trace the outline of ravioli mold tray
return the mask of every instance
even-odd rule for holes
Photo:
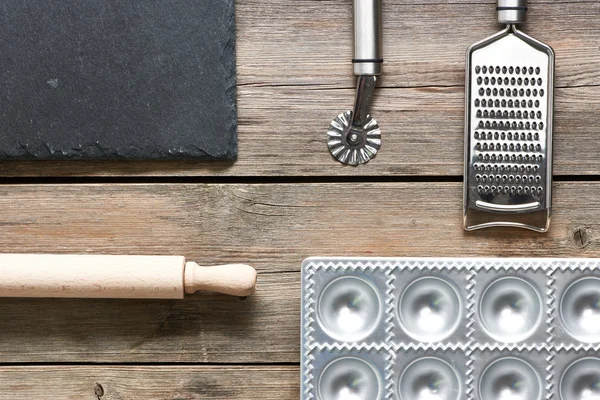
[[[494,400],[498,399],[525,400],[579,400],[600,399],[600,259],[418,258],[328,258],[307,258],[302,266],[301,399],[308,400],[460,400]]]

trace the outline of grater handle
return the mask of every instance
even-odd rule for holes
[[[382,71],[383,58],[382,53],[382,0],[354,0],[353,6],[354,26],[354,57],[353,62],[355,75],[380,75]]]
[[[498,22],[501,24],[510,25],[521,24],[526,22],[527,18],[527,0],[498,0],[497,13],[498,11]]]

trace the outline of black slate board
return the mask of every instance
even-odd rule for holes
[[[237,134],[234,0],[0,0],[0,158],[60,159],[69,158],[96,159],[123,158],[144,159],[199,158],[233,158],[237,152]]]

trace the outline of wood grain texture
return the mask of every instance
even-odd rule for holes
[[[44,399],[79,400],[98,400],[95,391],[99,384],[104,394],[100,400],[193,400],[197,399],[232,400],[246,400],[259,398],[263,400],[299,400],[299,367],[292,366],[262,367],[206,367],[198,366],[180,367],[174,366],[162,367],[112,366],[50,366],[48,367],[0,367],[0,400],[40,400]]]
[[[298,5],[291,0],[268,2],[257,0],[239,0],[238,5],[238,57],[240,85],[325,85],[331,87],[352,87],[352,68],[349,62],[352,58],[352,2],[348,0],[310,0]],[[502,28],[497,24],[496,1],[447,1],[431,0],[421,1],[385,0],[383,4],[384,87],[460,86],[464,84],[465,52],[470,45],[491,35]],[[595,67],[600,61],[599,37],[600,21],[590,16],[600,14],[600,4],[594,0],[580,1],[551,1],[529,0],[528,22],[523,28],[528,34],[551,45],[557,53],[557,87],[591,85],[600,84],[600,71]],[[249,40],[260,40],[268,37],[268,41],[257,43]]]
[[[204,265],[246,261],[259,269],[257,292],[245,300],[201,292],[184,300],[0,299],[0,399],[99,399],[93,393],[97,382],[106,390],[102,400],[171,399],[298,399],[300,376],[298,364],[300,359],[300,263],[307,256],[483,256],[600,257],[600,182],[562,182],[555,184],[555,214],[549,234],[504,229],[465,233],[461,227],[462,184],[458,183],[408,182],[404,183],[221,184],[35,185],[0,186],[0,251],[5,252],[183,255]],[[237,0],[238,60],[239,159],[234,163],[146,162],[93,162],[0,163],[0,177],[143,177],[189,176],[210,177],[363,176],[367,183],[371,176],[461,176],[463,160],[464,53],[469,45],[500,30],[495,21],[494,1],[418,0],[384,0],[385,73],[372,110],[385,133],[382,151],[373,162],[360,168],[343,167],[330,157],[325,144],[325,129],[335,115],[352,106],[354,81],[351,64],[351,0]],[[555,173],[559,175],[597,175],[599,171],[600,83],[600,3],[596,0],[530,0],[530,21],[524,30],[554,47],[557,57]],[[174,365],[90,365],[94,363],[170,363]],[[207,366],[200,363],[258,364]],[[36,365],[74,362],[82,365]],[[37,363],[33,366],[9,366],[20,363]]]
[[[462,185],[458,183],[431,183],[198,185],[186,184],[0,186],[1,228],[0,247],[6,252],[181,254],[206,265],[245,261],[260,270],[257,292],[245,301],[223,295],[201,294],[179,301],[167,301],[0,299],[0,358],[5,362],[178,362],[242,363],[299,362],[300,316],[300,264],[307,256],[469,256],[600,257],[600,183],[582,182],[556,183],[553,221],[549,234],[538,234],[521,230],[496,229],[471,233],[463,232],[461,224]]]
[[[219,294],[201,293],[178,300],[24,299],[0,299],[0,316],[2,323],[0,334],[0,359],[5,363],[43,362],[48,363],[76,362],[147,363],[167,362],[182,363],[251,363],[299,362],[300,336],[300,290],[298,273],[260,274],[257,292],[245,300]]]
[[[239,157],[236,163],[142,162],[48,162],[43,164],[28,162],[0,163],[0,176],[269,176],[383,175],[396,176],[433,175],[461,175],[463,160],[464,59],[467,46],[498,31],[494,1],[454,2],[446,0],[404,1],[384,0],[384,37],[385,73],[375,99],[373,113],[382,127],[384,140],[381,152],[371,164],[357,168],[343,166],[331,158],[326,147],[325,132],[335,115],[352,107],[354,80],[351,63],[351,0],[341,0],[280,1],[237,0],[238,54]],[[600,82],[600,19],[592,17],[600,14],[600,3],[596,1],[531,1],[529,19],[525,31],[554,47],[557,56],[556,124],[555,173],[559,175],[596,175],[600,169],[600,143],[594,139],[600,123],[600,100],[597,88]]]

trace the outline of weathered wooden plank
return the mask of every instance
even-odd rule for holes
[[[276,274],[261,274],[256,294],[244,300],[227,296],[203,293],[178,301],[161,300],[153,301],[137,300],[0,299],[0,315],[2,322],[0,333],[0,359],[4,362],[85,362],[96,361],[119,362],[189,362],[231,363],[252,362],[259,363],[299,361],[300,337],[300,290],[298,273],[280,273]]]
[[[238,45],[239,83],[243,85],[325,85],[335,87],[352,86],[352,68],[349,63],[352,58],[352,2],[347,0],[304,1],[301,6],[292,0],[269,2],[258,0],[240,0],[238,4]],[[435,0],[407,2],[400,0],[385,0],[383,4],[383,19],[385,70],[384,85],[394,87],[464,85],[465,51],[472,44],[502,29],[497,23],[496,1],[441,1]],[[600,62],[600,48],[598,44],[600,21],[590,16],[600,15],[600,3],[594,1],[576,2],[537,1],[529,0],[529,21],[524,31],[552,46],[557,54],[557,86],[593,85],[600,83],[600,72],[596,67]]]
[[[237,163],[135,162],[84,163],[80,162],[13,162],[0,164],[0,176],[247,176],[366,175],[458,175],[462,174],[464,55],[468,45],[497,31],[495,1],[473,2],[452,2],[444,0],[429,0],[420,2],[384,1],[386,73],[380,85],[389,89],[379,90],[373,111],[385,134],[382,151],[374,162],[359,168],[343,167],[329,156],[325,143],[325,132],[331,119],[340,112],[352,107],[354,81],[351,65],[351,2],[347,0],[302,1],[285,0],[267,2],[260,0],[239,0],[237,4],[239,105],[239,157]],[[559,1],[545,2],[532,0],[527,32],[553,45],[557,53],[557,86],[568,88],[557,90],[556,175],[597,174],[600,169],[598,154],[600,147],[594,137],[600,122],[600,102],[595,85],[600,85],[600,19],[591,17],[600,14],[600,3],[596,1]]]
[[[45,367],[0,367],[0,400],[43,400],[50,399],[73,400],[181,400],[203,399],[234,400],[238,399],[297,400],[300,396],[299,392],[300,372],[297,366],[247,367],[224,366],[218,367],[170,366],[166,367],[124,366],[49,366]],[[104,394],[99,397],[94,393],[100,385]]]
[[[383,175],[461,175],[463,166],[464,89],[460,87],[428,88],[380,89],[375,100],[373,112],[381,126],[384,135],[382,151],[372,163],[356,168],[342,165],[332,158],[326,146],[326,130],[332,118],[340,112],[352,106],[353,93],[351,89],[330,90],[301,87],[242,87],[240,93],[239,159],[235,164],[176,162],[124,162],[102,163],[67,162],[13,162],[0,164],[0,176],[95,176],[116,175],[139,176],[187,175],[234,176]],[[600,92],[593,87],[558,89],[556,93],[555,170],[556,175],[598,174],[600,170],[600,142],[595,139],[600,121]]]
[[[313,255],[378,256],[477,256],[600,257],[600,203],[600,183],[588,182],[560,183],[555,184],[554,220],[549,234],[503,229],[464,233],[461,226],[461,183],[297,184],[237,185],[92,185],[0,186],[0,252],[35,252],[129,254],[179,254],[202,263],[248,262],[259,269],[258,293],[245,301],[220,295],[202,294],[178,301],[0,299],[0,359],[4,362],[257,362],[299,362],[300,310],[299,264],[305,257]]]

